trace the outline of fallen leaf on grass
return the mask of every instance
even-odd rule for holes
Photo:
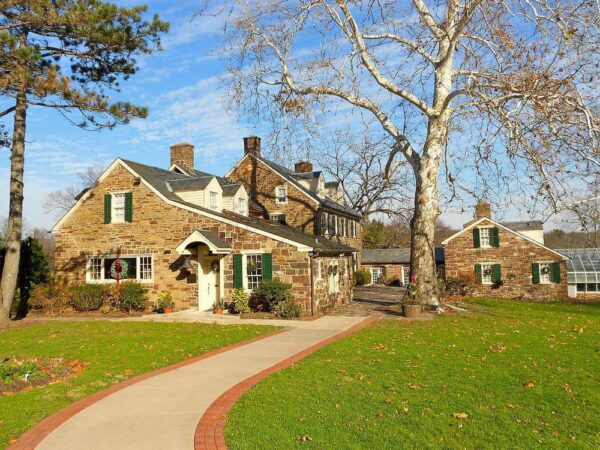
[[[305,435],[300,437],[297,439],[303,442],[311,441],[313,440],[309,435]]]
[[[572,393],[572,390],[569,384],[567,383],[565,383],[564,388],[565,391],[569,393]]]
[[[535,384],[533,381],[529,381],[525,383],[524,382],[523,387],[524,387],[528,389],[532,388],[536,385]]]
[[[574,326],[572,330],[571,331],[578,334],[582,334],[584,332],[584,328],[582,326],[581,328]]]
[[[467,413],[461,412],[454,412],[456,413],[452,413],[452,417],[458,419],[465,419],[469,417]]]

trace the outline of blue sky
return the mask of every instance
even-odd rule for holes
[[[123,83],[120,97],[137,104],[148,106],[150,112],[147,120],[137,120],[126,126],[99,132],[85,131],[73,126],[55,111],[32,107],[28,113],[26,162],[25,219],[27,225],[49,229],[57,221],[54,216],[45,212],[42,205],[45,197],[49,192],[76,181],[77,173],[94,164],[106,166],[118,156],[161,167],[169,167],[169,145],[187,140],[196,146],[196,164],[199,169],[220,175],[224,174],[242,156],[242,137],[252,134],[266,135],[265,131],[238,120],[233,113],[228,113],[222,102],[224,96],[221,79],[225,72],[226,63],[218,52],[222,42],[223,19],[209,15],[193,18],[200,2],[196,0],[174,1],[164,0],[146,0],[150,13],[157,13],[171,24],[171,30],[163,39],[163,51],[139,60],[140,71],[129,80]],[[0,219],[8,213],[9,153],[3,150],[0,154]],[[444,218],[448,223],[458,226],[470,219],[471,214],[445,213]],[[138,0],[121,0],[116,3],[128,6],[139,4]],[[4,122],[9,129],[12,125],[10,120]]]

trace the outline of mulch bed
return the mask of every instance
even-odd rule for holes
[[[66,360],[62,358],[4,358],[0,363],[0,368],[2,364],[9,364],[32,363],[35,367],[35,375],[30,377],[26,380],[24,376],[19,376],[9,381],[0,381],[0,396],[4,396],[11,395],[38,387],[61,382],[82,372],[87,365],[87,363],[75,360]]]

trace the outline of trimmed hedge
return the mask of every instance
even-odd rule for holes
[[[366,270],[359,270],[355,272],[354,273],[353,278],[355,286],[361,286],[371,284],[372,280],[372,277],[370,271]]]

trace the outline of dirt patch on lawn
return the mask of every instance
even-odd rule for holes
[[[60,382],[77,375],[83,371],[88,364],[77,360],[66,360],[62,358],[13,358],[5,357],[0,362],[0,396],[4,396],[11,395],[38,387]]]

